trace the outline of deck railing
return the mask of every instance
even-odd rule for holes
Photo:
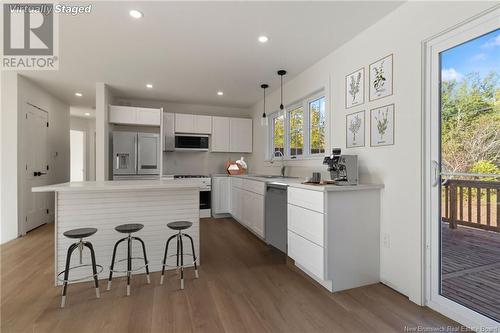
[[[442,220],[449,223],[450,228],[456,228],[458,224],[492,231],[500,232],[500,181],[486,181],[474,180],[452,179],[446,179],[443,184],[442,189]]]

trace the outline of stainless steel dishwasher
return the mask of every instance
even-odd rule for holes
[[[287,252],[287,189],[288,185],[275,182],[267,183],[265,202],[265,238],[267,243],[277,249],[286,254]]]

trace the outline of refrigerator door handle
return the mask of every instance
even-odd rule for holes
[[[140,152],[138,139],[138,135],[137,134],[134,138],[134,145],[136,160],[135,158],[134,169],[134,173],[138,174],[138,162],[140,158]]]

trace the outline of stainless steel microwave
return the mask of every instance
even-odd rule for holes
[[[195,135],[193,134],[189,135],[183,134],[175,135],[175,151],[208,151],[209,147],[209,135]]]

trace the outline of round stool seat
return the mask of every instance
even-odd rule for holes
[[[83,238],[88,237],[96,233],[98,229],[94,228],[77,228],[79,229],[75,229],[69,230],[63,233],[63,235],[69,238]]]
[[[121,233],[133,233],[138,231],[142,229],[145,226],[142,224],[124,224],[116,227],[115,226],[115,230]]]
[[[192,222],[184,221],[175,221],[177,222],[172,222],[167,224],[167,227],[174,230],[182,230],[190,228],[192,226]]]

